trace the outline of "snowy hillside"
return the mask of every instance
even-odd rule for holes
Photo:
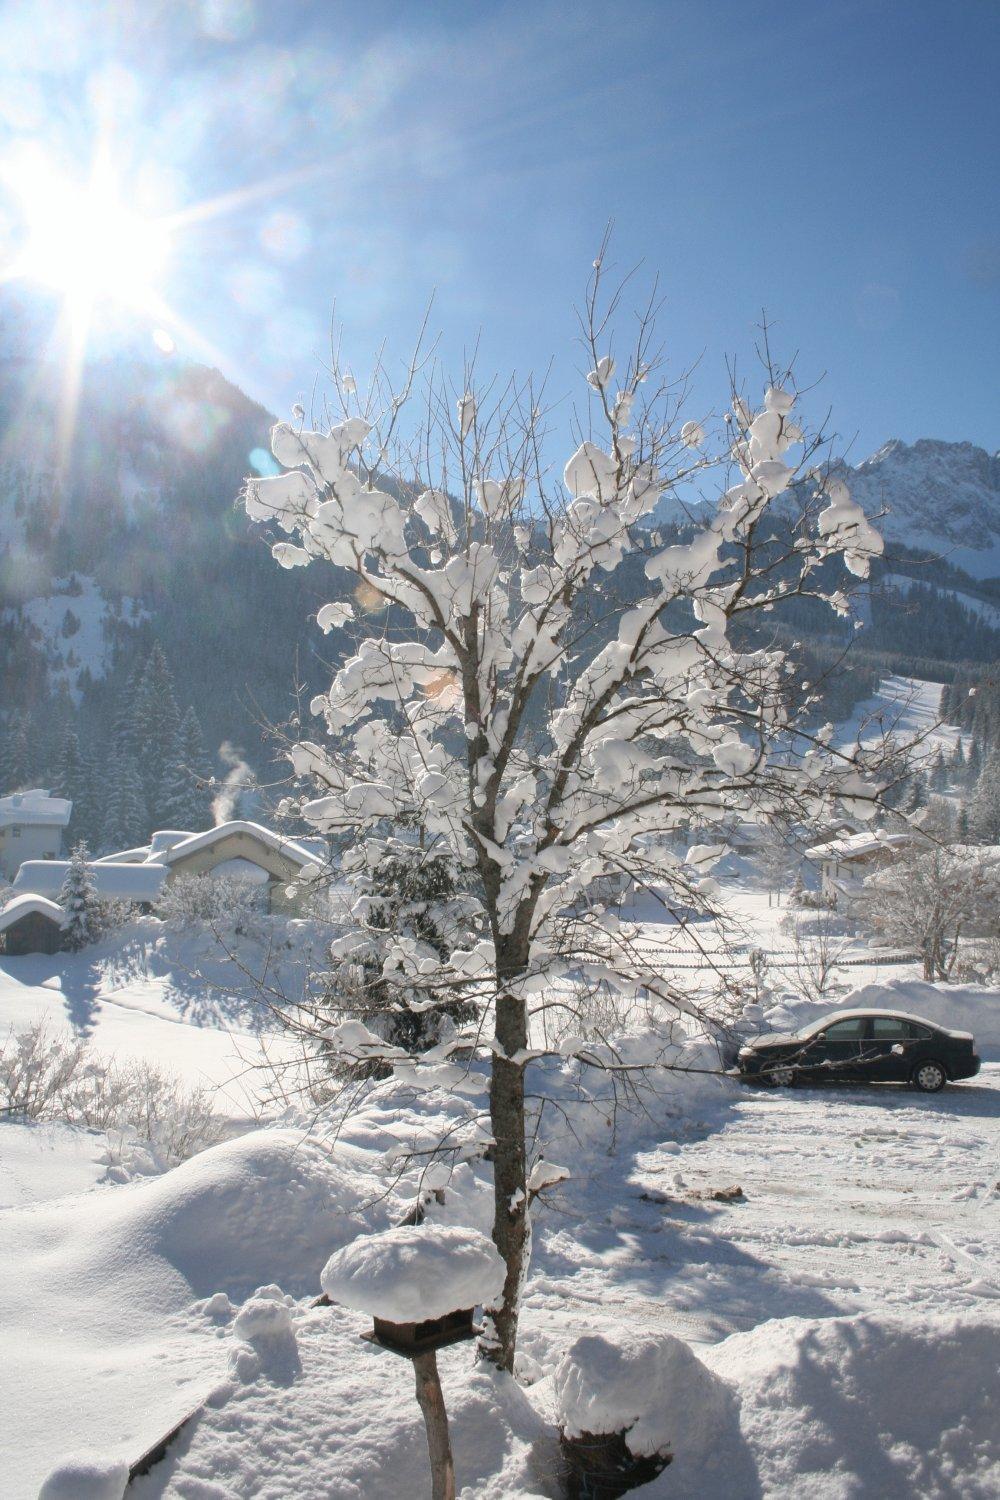
[[[49,689],[54,690],[65,684],[75,701],[79,701],[81,676],[86,672],[93,681],[103,678],[113,663],[115,652],[126,634],[150,618],[148,613],[131,597],[108,597],[92,577],[76,575],[51,580],[50,591],[0,611],[0,622],[23,634],[44,659]]]

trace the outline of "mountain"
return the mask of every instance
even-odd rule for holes
[[[211,750],[229,741],[260,771],[271,758],[262,722],[283,722],[295,711],[295,673],[309,695],[330,675],[318,652],[338,653],[338,634],[323,638],[310,622],[320,604],[336,597],[336,580],[318,570],[285,571],[275,565],[266,542],[236,502],[246,474],[268,469],[271,416],[216,371],[185,362],[128,357],[87,362],[72,423],[64,415],[61,367],[33,357],[0,355],[0,741],[14,719],[30,721],[34,735],[49,741],[70,723],[100,758],[106,725],[121,709],[127,685],[155,641],[161,644],[176,680],[181,707],[194,707]],[[48,746],[32,775],[44,782],[55,746]]]
[[[348,640],[341,631],[322,636],[313,623],[319,605],[346,594],[352,583],[328,569],[281,569],[236,500],[247,473],[268,471],[271,415],[216,371],[171,357],[152,359],[136,346],[87,360],[75,403],[67,404],[62,364],[32,337],[8,338],[0,326],[0,761],[16,723],[21,764],[29,741],[32,784],[53,782],[61,742],[72,728],[91,762],[106,762],[111,724],[121,721],[140,666],[159,643],[174,676],[179,709],[194,708],[217,770],[240,753],[259,775],[270,776],[274,752],[265,725],[287,721],[328,679]],[[847,475],[852,489],[872,513],[890,507],[884,526],[894,545],[875,577],[851,674],[842,674],[836,711],[842,715],[884,669],[945,680],[959,661],[966,667],[1000,658],[1000,583],[986,580],[1000,569],[1000,460],[973,446],[923,440],[911,446],[892,441]],[[793,609],[794,600],[773,623],[814,652],[809,677],[841,659],[846,629],[822,610]],[[625,572],[618,584],[625,597],[646,585]]]
[[[887,513],[879,524],[888,539],[941,555],[974,578],[1000,577],[1000,454],[992,454],[972,444],[921,439],[910,446],[894,438],[857,466],[845,468],[845,478],[853,495],[871,515],[885,509]]]

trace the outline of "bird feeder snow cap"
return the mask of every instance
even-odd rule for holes
[[[334,1254],[323,1269],[320,1285],[332,1302],[374,1317],[373,1340],[402,1353],[417,1353],[474,1336],[473,1313],[477,1306],[491,1307],[502,1294],[506,1267],[492,1242],[477,1230],[458,1226],[402,1226],[379,1234],[363,1236]]]

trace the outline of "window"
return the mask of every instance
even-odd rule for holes
[[[862,1038],[866,1024],[866,1017],[849,1019],[836,1023],[825,1030],[821,1038],[826,1041],[839,1041],[858,1040]]]
[[[872,1038],[876,1040],[914,1040],[926,1038],[929,1034],[926,1029],[902,1018],[888,1017],[875,1017],[872,1021]]]

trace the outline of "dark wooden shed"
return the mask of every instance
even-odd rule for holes
[[[64,917],[63,910],[58,904],[43,897],[21,896],[8,903],[0,912],[0,951],[9,957],[36,953],[53,954],[59,951],[62,945]]]

